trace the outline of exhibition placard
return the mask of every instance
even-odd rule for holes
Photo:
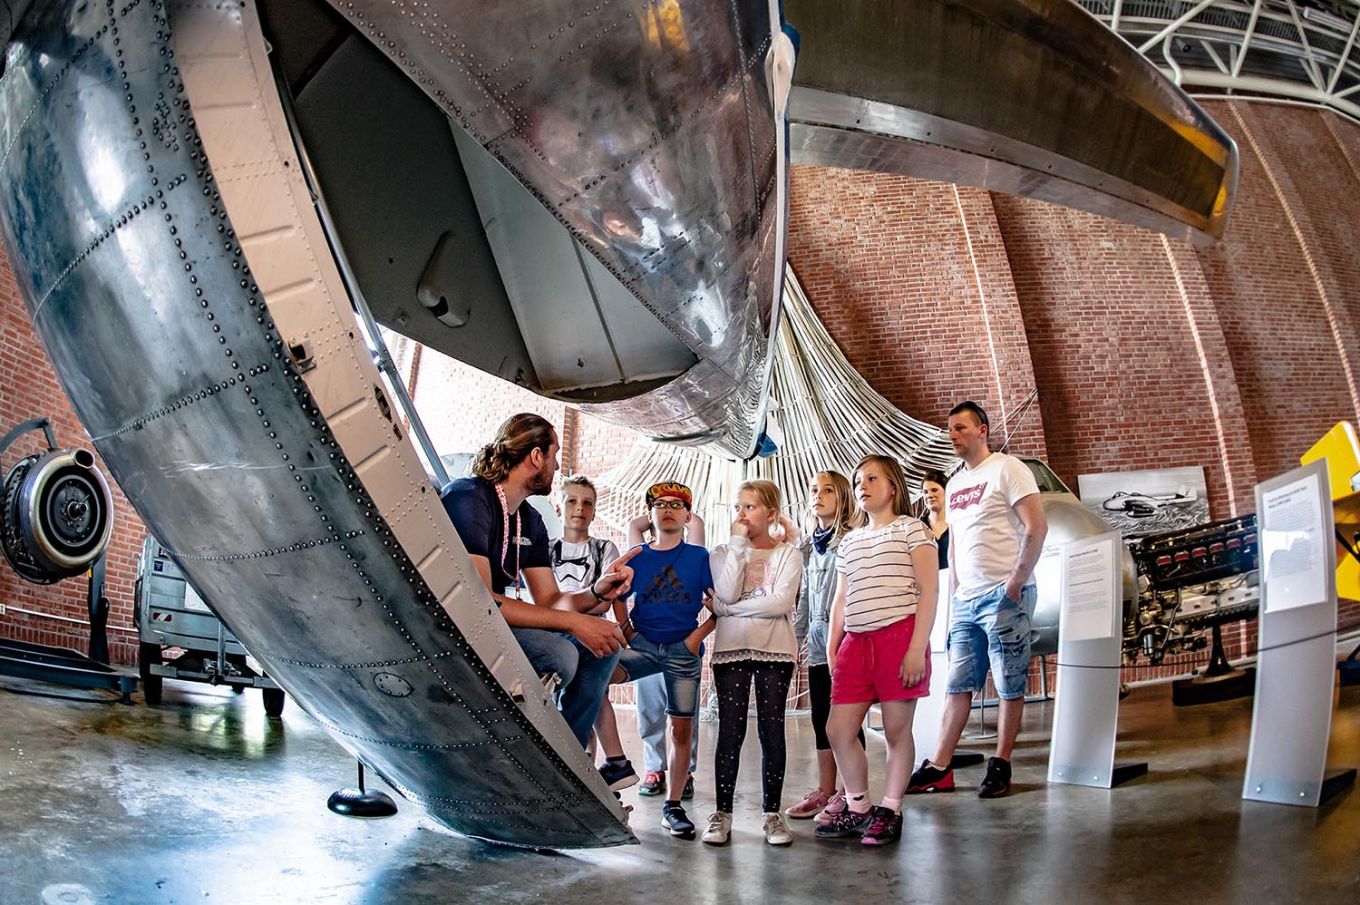
[[[1060,637],[1073,641],[1091,640],[1110,637],[1116,633],[1118,621],[1115,617],[1119,571],[1117,567],[1119,536],[1107,533],[1094,540],[1084,540],[1068,544],[1064,551],[1062,566],[1062,610],[1060,620]]]
[[[1328,578],[1332,571],[1328,568],[1326,551],[1333,547],[1332,533],[1324,524],[1323,509],[1330,510],[1330,493],[1324,493],[1323,485],[1327,475],[1323,472],[1305,475],[1271,490],[1262,492],[1258,518],[1260,541],[1262,580],[1270,592],[1262,597],[1264,605],[1270,612],[1320,603],[1328,598]]]

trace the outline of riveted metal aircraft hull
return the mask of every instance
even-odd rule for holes
[[[518,845],[576,847],[632,842],[622,811],[555,710],[472,568],[399,422],[395,422],[322,233],[276,96],[264,42],[250,5],[185,3],[53,4],[31,11],[10,48],[0,107],[4,233],[34,322],[90,436],[152,532],[171,549],[196,587],[279,683],[346,747],[442,824],[469,835]]]

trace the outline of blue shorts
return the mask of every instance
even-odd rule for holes
[[[973,693],[983,688],[989,666],[1000,698],[1004,700],[1022,699],[1026,691],[1030,656],[1031,622],[1037,601],[1037,588],[1032,584],[1021,589],[1021,601],[1017,602],[1006,597],[1004,585],[982,595],[970,599],[954,598],[951,602],[951,621],[946,644],[948,659],[947,693]]]
[[[664,677],[668,717],[693,718],[697,712],[702,656],[691,653],[682,640],[665,645],[652,642],[639,633],[634,635],[628,648],[623,651],[618,665],[626,671],[629,682],[659,673]]]

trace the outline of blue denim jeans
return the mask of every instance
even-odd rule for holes
[[[634,683],[638,730],[643,744],[643,772],[664,772],[668,771],[666,721],[667,705],[665,678],[659,673],[638,680]],[[691,774],[696,771],[700,728],[700,722],[693,723],[689,770]]]
[[[638,633],[632,639],[628,648],[623,651],[619,663],[628,674],[629,682],[659,673],[663,676],[666,695],[666,714],[673,717],[690,718],[696,716],[702,657],[689,651],[683,641],[666,644],[656,644]]]
[[[512,632],[535,670],[542,677],[554,672],[562,679],[558,695],[558,706],[569,727],[582,746],[586,745],[614,669],[620,655],[616,653],[606,657],[596,657],[573,637],[560,633],[540,629],[512,628]]]
[[[1004,700],[1022,699],[1026,690],[1030,654],[1031,622],[1037,601],[1037,587],[1031,584],[1022,588],[1020,602],[1006,597],[1004,585],[972,599],[954,598],[951,603],[951,623],[947,638],[948,666],[947,693],[970,693],[982,690],[990,666],[999,697]]]

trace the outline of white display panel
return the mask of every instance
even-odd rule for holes
[[[1253,720],[1243,792],[1244,799],[1314,807],[1322,801],[1335,678],[1336,616],[1334,521],[1325,461],[1318,461],[1257,485],[1256,494],[1262,557],[1262,596]]]
[[[1146,769],[1145,763],[1128,770],[1114,766],[1120,682],[1120,535],[1113,532],[1063,545],[1062,561],[1062,605],[1059,636],[1057,688],[1048,782],[1109,788],[1124,778],[1119,774],[1136,775]]]

